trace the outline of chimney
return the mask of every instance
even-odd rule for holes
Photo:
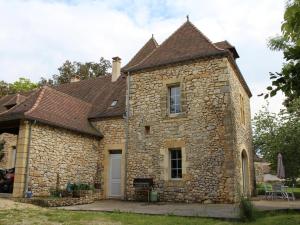
[[[113,57],[112,60],[113,60],[112,63],[112,82],[114,82],[118,79],[121,74],[121,57],[120,59],[117,55],[117,57]]]
[[[78,76],[74,76],[76,77],[72,77],[70,80],[71,83],[78,82],[80,81],[80,77]]]

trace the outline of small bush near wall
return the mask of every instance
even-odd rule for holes
[[[240,219],[245,222],[248,221],[254,221],[256,218],[256,212],[254,207],[250,199],[246,198],[241,198],[240,205]]]

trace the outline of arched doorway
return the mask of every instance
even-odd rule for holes
[[[248,158],[247,154],[245,150],[243,150],[242,153],[241,157],[242,165],[242,188],[243,196],[248,196],[249,194],[249,173]]]

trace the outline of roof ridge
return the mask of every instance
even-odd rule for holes
[[[166,45],[166,44],[178,31],[184,27],[184,26],[189,25],[197,32],[202,36],[207,43],[217,50],[221,52],[226,52],[226,50],[218,48],[218,47],[214,45],[212,41],[197,28],[193,23],[188,20],[185,22],[170,35],[169,35],[167,39],[166,39],[155,49],[146,57],[140,62],[137,64],[127,69],[128,70],[133,69],[137,67],[147,60],[150,57],[156,52],[158,51]]]
[[[195,31],[198,31],[206,40],[207,41],[214,47],[218,50],[224,51],[224,49],[222,49],[216,46],[204,33],[200,31],[201,30],[197,28],[193,23],[188,20],[188,21],[185,22],[188,23],[195,29],[197,30]]]
[[[149,43],[150,41],[154,41],[153,42],[155,46],[155,49],[151,50],[153,51],[149,53],[146,57],[136,64],[132,66],[127,68],[128,69],[133,67],[139,64],[140,63],[146,58],[154,51],[158,48],[159,48],[160,45],[157,42],[153,35],[151,37],[143,46],[131,59],[123,68],[125,68],[124,70],[126,71],[127,64],[128,66],[140,53],[141,55],[141,53],[146,47]]]
[[[30,109],[26,112],[24,112],[24,115],[26,115],[32,112],[39,104],[43,96],[47,86],[43,86],[40,90],[40,92],[36,101],[31,108],[32,109]]]

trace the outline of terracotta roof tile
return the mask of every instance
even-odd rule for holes
[[[149,40],[136,54],[122,69],[125,70],[138,64],[139,63],[149,55],[157,48],[158,48],[158,44],[154,38],[155,37],[151,37]]]
[[[204,35],[189,21],[187,21],[176,31],[166,40],[147,57],[138,64],[130,68],[127,68],[128,71],[135,71],[165,65],[203,57],[219,55],[225,55],[229,53],[225,50],[221,49],[217,47]]]
[[[111,76],[106,76],[93,79],[80,81],[78,82],[61,85],[53,88],[45,87],[35,91],[22,102],[8,110],[6,108],[1,105],[15,98],[16,95],[10,96],[6,96],[0,99],[0,107],[4,108],[0,111],[0,121],[24,119],[30,119],[37,120],[44,123],[76,131],[93,135],[100,136],[101,134],[94,129],[89,122],[89,118],[113,117],[122,116],[125,112],[125,101],[126,81],[125,76],[121,76],[116,82],[111,82]],[[116,106],[111,107],[112,100],[117,100]]]
[[[87,118],[90,111],[92,107],[92,105],[84,101],[61,92],[56,90],[49,87],[43,87],[40,92],[34,104],[31,109],[24,113],[26,119],[27,118],[32,119],[52,125],[57,126],[76,131],[94,135],[101,136],[101,135],[90,123]]]
[[[226,39],[225,41],[217,42],[213,44],[216,45],[218,48],[225,49],[229,50],[232,54],[235,59],[238,58],[239,58],[239,56],[234,46],[230,44]]]

